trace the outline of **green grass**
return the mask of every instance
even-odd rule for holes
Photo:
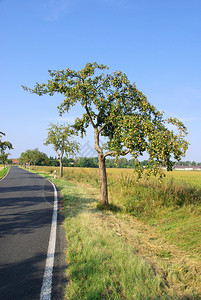
[[[65,224],[68,243],[66,258],[68,263],[67,274],[69,282],[66,289],[66,299],[201,299],[195,291],[200,288],[200,274],[197,269],[197,265],[193,266],[185,261],[191,257],[199,262],[201,250],[201,229],[201,210],[200,201],[201,179],[200,173],[195,174],[190,172],[186,174],[182,173],[184,179],[180,180],[179,173],[173,171],[161,185],[152,178],[149,182],[143,181],[137,184],[131,170],[109,170],[110,210],[108,211],[98,209],[97,203],[88,191],[90,185],[98,188],[98,170],[86,169],[66,168],[65,175],[69,181],[56,179],[55,182],[61,190],[63,195],[63,213],[65,217]],[[128,240],[138,238],[131,233],[124,238],[124,234],[120,234],[113,228],[113,224],[109,221],[114,215],[120,226],[123,226],[122,220],[131,214],[131,227],[134,226],[136,218],[149,225],[153,231],[155,239],[159,233],[166,245],[166,240],[180,249],[185,251],[180,259],[180,253],[175,256],[174,248],[160,245],[155,251],[157,258],[153,257],[154,265],[150,256],[146,257],[146,253],[137,252],[135,246]],[[196,183],[189,175],[196,176]],[[140,238],[143,242],[143,233],[139,233]],[[81,188],[81,182],[84,182],[85,188]]]
[[[101,223],[106,213],[96,209],[94,199],[92,199],[85,189],[69,183],[65,181],[57,181],[63,195],[63,203],[65,219],[65,223],[68,245],[66,256],[68,264],[67,275],[69,282],[66,291],[66,298],[69,299],[168,299],[166,294],[165,283],[162,277],[154,271],[150,264],[136,254],[134,247],[126,245],[119,235],[114,231],[110,230],[106,230],[106,224]]]
[[[109,201],[111,210],[122,211],[140,219],[147,224],[153,224],[160,233],[164,234],[164,237],[181,249],[189,252],[191,256],[201,260],[201,188],[201,172],[197,171],[176,171],[168,173],[164,180],[161,184],[154,177],[148,181],[143,179],[137,183],[136,176],[131,169],[107,169],[108,177]],[[98,169],[76,168],[64,168],[64,173],[65,179],[77,182],[83,182],[99,189],[99,178]],[[46,171],[51,172],[56,168],[50,167],[46,167]]]
[[[0,171],[0,179],[1,179],[6,175],[9,170],[9,167],[5,167],[7,168],[1,168]]]
[[[185,206],[179,209],[176,209],[172,211],[166,211],[166,213],[163,217],[157,218],[152,218],[151,221],[154,222],[155,220],[155,226],[157,226],[157,230],[166,238],[176,245],[181,249],[187,252],[191,257],[195,257],[201,261],[201,207],[196,207],[191,205],[189,206]],[[150,217],[149,220],[150,223]]]
[[[197,171],[176,171],[168,173],[164,180],[161,184],[154,177],[148,181],[143,179],[137,183],[136,176],[131,169],[107,169],[108,177],[109,201],[111,210],[122,211],[140,219],[147,224],[152,224],[170,241],[182,250],[190,252],[190,255],[196,257],[201,260],[201,188],[201,172]],[[98,169],[76,168],[64,168],[64,173],[65,179],[77,182],[83,182],[99,189]],[[46,167],[47,172],[51,172],[56,168]]]

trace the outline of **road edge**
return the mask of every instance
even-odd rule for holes
[[[46,177],[46,180],[50,182],[52,184],[54,191],[54,202],[52,219],[52,223],[50,232],[50,236],[47,254],[46,263],[43,279],[42,287],[41,289],[40,300],[51,300],[52,288],[53,269],[54,265],[54,260],[56,244],[56,236],[57,226],[58,206],[58,196],[56,187],[54,183],[48,179]]]

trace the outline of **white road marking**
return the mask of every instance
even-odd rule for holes
[[[51,227],[49,244],[47,254],[45,270],[43,278],[42,288],[41,289],[40,300],[51,300],[52,286],[52,279],[54,262],[54,258],[56,242],[57,219],[58,203],[57,191],[55,185],[49,180],[48,180],[52,185],[54,189],[54,206],[53,210],[52,223]]]

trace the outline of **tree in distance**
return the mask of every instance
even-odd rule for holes
[[[29,170],[32,163],[34,166],[34,170],[35,168],[36,162],[42,158],[45,154],[39,151],[37,147],[36,149],[32,150],[26,150],[26,151],[21,153],[20,159],[20,163],[24,164],[26,166],[27,163],[29,166]]]
[[[65,125],[54,124],[50,123],[49,126],[48,131],[48,135],[44,144],[46,146],[50,144],[52,145],[54,150],[57,154],[60,165],[60,177],[63,177],[63,166],[62,161],[64,154],[68,159],[68,155],[74,155],[79,149],[79,145],[80,144],[75,141],[74,142],[72,137],[77,133],[69,126],[71,125]]]
[[[8,141],[2,141],[2,137],[6,135],[4,134],[6,133],[0,132],[0,160],[3,164],[5,168],[5,165],[8,159],[8,157],[10,154],[11,153],[6,153],[7,149],[8,150],[14,149],[13,148],[12,144]]]
[[[19,159],[21,164],[24,164],[26,168],[26,164],[30,165],[29,166],[29,170],[30,168],[30,167],[32,160],[31,154],[31,150],[26,150],[26,151],[21,153],[20,159]]]
[[[64,100],[58,108],[61,115],[69,111],[72,107],[79,103],[84,108],[84,112],[81,118],[77,118],[73,126],[83,137],[89,125],[93,126],[94,132],[94,139],[95,148],[98,154],[99,162],[99,169],[101,188],[101,203],[107,206],[108,202],[107,178],[106,174],[105,158],[112,155],[117,161],[120,156],[124,156],[129,153],[132,155],[135,162],[136,170],[140,176],[144,170],[138,159],[145,151],[149,156],[146,172],[148,177],[152,174],[156,176],[158,173],[161,179],[164,175],[160,167],[162,165],[167,167],[167,170],[172,170],[173,163],[172,159],[180,160],[185,154],[188,147],[188,143],[184,138],[187,133],[186,129],[182,122],[175,118],[164,119],[162,114],[152,105],[148,102],[146,96],[136,88],[135,83],[131,83],[125,74],[120,71],[116,71],[110,75],[107,66],[94,63],[88,63],[81,71],[75,71],[70,69],[54,71],[48,71],[51,78],[47,83],[36,83],[33,89],[23,86],[24,90],[40,95],[48,94],[52,96],[56,93],[63,94]],[[106,139],[104,146],[100,146],[99,139],[103,135]],[[168,129],[168,124],[175,125],[176,133],[172,130]]]

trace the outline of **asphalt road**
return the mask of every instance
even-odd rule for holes
[[[52,185],[45,179],[37,175],[21,169],[17,167],[11,167],[10,171],[6,178],[0,181],[0,299],[7,300],[23,300],[40,299],[40,295],[45,266],[51,226],[52,218],[54,197]],[[57,228],[57,237],[53,283],[52,299],[62,299],[62,286],[64,283],[64,263],[63,250],[65,246],[64,233],[59,225]]]

